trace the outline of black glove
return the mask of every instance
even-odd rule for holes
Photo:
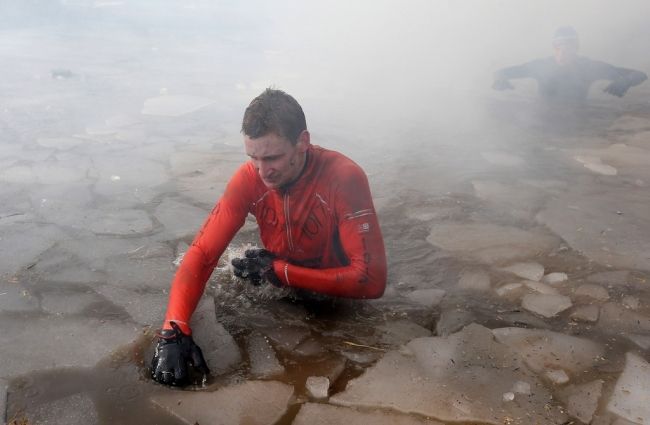
[[[513,85],[506,79],[496,79],[493,84],[492,87],[493,89],[501,91],[510,89],[514,89]]]
[[[183,333],[175,322],[171,322],[172,330],[162,330],[159,335],[159,338],[152,361],[151,368],[151,375],[154,380],[165,385],[182,386],[190,383],[190,375],[188,366],[193,366],[204,378],[209,374],[209,370],[202,354],[201,350],[194,342],[191,336]]]
[[[270,251],[263,249],[250,249],[245,251],[245,258],[236,258],[231,261],[232,266],[234,267],[233,274],[239,278],[248,279],[254,285],[259,285],[265,280],[277,287],[281,287],[282,283],[276,275],[273,269],[273,261],[276,257]]]
[[[627,81],[620,79],[611,82],[603,91],[607,93],[615,96],[620,97],[624,96],[627,91],[630,87]]]

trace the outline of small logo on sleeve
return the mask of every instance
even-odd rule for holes
[[[370,224],[366,222],[358,225],[358,233],[368,233],[370,230]]]

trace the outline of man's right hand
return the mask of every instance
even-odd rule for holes
[[[161,331],[152,361],[151,368],[151,374],[153,379],[161,384],[177,386],[187,385],[190,380],[189,368],[192,367],[202,374],[204,378],[209,374],[209,370],[203,356],[200,348],[194,342],[191,336],[184,334],[174,322],[171,323],[173,329]]]
[[[513,85],[511,84],[509,80],[500,78],[495,80],[492,86],[493,89],[501,91],[505,90],[514,89]]]

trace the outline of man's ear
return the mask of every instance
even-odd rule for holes
[[[309,148],[310,144],[310,134],[307,130],[303,130],[298,137],[297,145],[299,152],[304,153]]]

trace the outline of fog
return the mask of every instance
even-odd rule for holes
[[[137,424],[215,423],[223,419],[273,424],[348,423],[564,424],[574,420],[601,425],[647,424],[650,374],[650,196],[650,82],[634,86],[621,98],[603,93],[608,81],[593,83],[586,103],[572,107],[541,102],[533,79],[513,80],[514,90],[492,90],[495,70],[552,55],[552,37],[557,27],[572,26],[578,31],[582,56],[650,74],[650,1],[561,0],[385,1],[0,0],[0,324],[0,411],[10,423]],[[219,198],[232,172],[246,159],[240,131],[243,112],[251,100],[269,86],[292,94],[304,108],[313,143],[340,151],[359,163],[367,173],[386,246],[389,282],[381,300],[297,300],[288,288],[252,287],[231,275],[227,260],[260,242],[251,216],[231,244],[210,280],[191,326],[213,372],[206,384],[191,385],[188,392],[171,390],[150,380],[149,361],[166,308],[171,280],[196,231]]]
[[[390,124],[378,131],[384,134],[413,121],[415,125],[434,119],[437,124],[448,122],[444,117],[450,109],[476,107],[478,97],[492,95],[490,87],[494,70],[551,54],[551,36],[558,26],[573,25],[581,36],[581,54],[620,66],[645,70],[650,67],[647,51],[649,32],[647,21],[650,5],[643,1],[533,1],[410,1],[403,4],[392,1],[325,2],[132,1],[3,1],[1,22],[5,29],[3,40],[5,63],[20,65],[23,76],[43,73],[37,63],[25,64],[25,55],[38,55],[41,48],[47,48],[29,33],[38,30],[57,38],[75,40],[74,44],[61,46],[54,56],[60,65],[92,78],[95,64],[107,64],[125,76],[119,89],[135,91],[146,87],[128,87],[130,68],[140,62],[155,70],[155,80],[173,92],[217,92],[221,98],[236,99],[235,110],[240,111],[254,95],[270,84],[297,95],[316,129],[339,124],[354,125],[356,132],[372,134],[378,123]],[[522,81],[515,95],[534,95],[535,83]],[[625,102],[643,102],[648,89],[633,90]],[[610,100],[593,88],[595,99]],[[129,51],[121,47],[140,48]]]

